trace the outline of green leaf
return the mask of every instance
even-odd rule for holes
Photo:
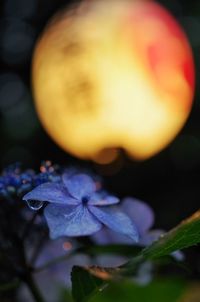
[[[90,302],[114,302],[112,301],[119,302],[151,302],[149,301],[156,302],[178,302],[180,297],[182,296],[186,289],[186,284],[184,281],[175,279],[163,279],[159,280],[155,280],[146,286],[141,286],[137,285],[130,281],[126,281],[118,283],[112,283],[106,288],[104,292],[100,293],[88,300]]]
[[[149,247],[143,250],[141,254],[145,259],[153,259],[158,258],[162,256],[170,255],[174,251],[183,249],[197,244],[200,243],[200,211],[195,212],[192,216],[185,220],[179,225],[164,235],[157,241],[154,243]]]
[[[74,266],[72,270],[71,276],[72,284],[72,295],[74,299],[75,302],[83,302],[88,301],[89,298],[93,295],[99,291],[101,291],[104,285],[104,283],[101,279],[97,278],[89,273],[86,269],[76,266]]]
[[[59,291],[58,300],[58,302],[73,302],[72,297],[69,291],[65,288],[61,288]]]

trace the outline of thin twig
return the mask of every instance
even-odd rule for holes
[[[19,275],[20,279],[26,284],[29,290],[34,298],[35,302],[45,302],[45,301],[38,287],[33,278],[32,273],[28,264],[27,259],[26,253],[25,250],[24,243],[21,239],[21,241],[19,241],[19,246],[21,258],[23,266],[21,267],[25,270],[20,274]]]
[[[46,234],[47,233],[43,232],[41,237],[39,239],[36,245],[35,244],[35,248],[31,257],[30,262],[32,266],[34,265],[41,251],[45,245],[46,243],[46,241],[44,240],[46,236]]]
[[[24,241],[26,239],[30,232],[33,226],[38,214],[38,211],[34,213],[31,219],[27,224],[24,229],[24,231],[22,235],[22,240]]]
[[[45,301],[40,291],[33,278],[31,274],[27,274],[25,278],[24,277],[24,281],[31,293],[35,300],[35,302],[45,302]]]

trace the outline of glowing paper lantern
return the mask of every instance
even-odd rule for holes
[[[105,161],[111,161],[116,155],[116,147],[124,148],[129,155],[139,159],[145,159],[160,151],[172,140],[185,123],[191,108],[194,90],[194,66],[191,50],[183,31],[172,16],[161,6],[153,1],[121,0],[82,1],[79,6],[57,16],[47,28],[37,45],[33,62],[33,85],[37,110],[43,124],[47,131],[57,143],[67,151],[81,158],[90,158]]]

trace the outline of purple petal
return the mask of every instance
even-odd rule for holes
[[[153,211],[146,203],[136,199],[127,197],[129,198],[127,198],[123,199],[122,204],[122,208],[125,213],[127,213],[132,220],[136,226],[139,232],[140,236],[141,236],[147,232],[153,225],[154,221],[154,215]]]
[[[63,236],[75,237],[78,236],[85,236],[90,235],[98,231],[102,228],[102,224],[89,212],[87,208],[82,205],[79,205],[74,207],[70,206],[54,205],[49,205],[44,209],[44,214],[48,224],[50,231],[50,237],[53,239]]]
[[[93,182],[92,178],[85,174],[83,174],[73,175],[70,179],[67,174],[64,174],[63,177],[63,182],[71,196],[75,197],[75,198],[80,200],[82,197],[86,196],[90,196],[95,190],[96,189],[94,181]]]
[[[23,200],[27,201],[31,200],[42,201],[47,201],[52,203],[63,204],[75,205],[79,203],[78,201],[73,198],[70,197],[69,194],[66,189],[62,184],[50,183],[45,183],[38,186],[23,197]]]
[[[102,245],[113,244],[123,244],[132,245],[133,243],[132,239],[122,234],[117,233],[105,227],[98,232],[93,235],[92,234],[92,238],[96,244]]]
[[[139,241],[139,245],[144,246],[145,246],[145,247],[150,245],[155,241],[157,241],[160,237],[161,236],[165,233],[164,231],[159,229],[155,229],[155,230],[150,231],[146,233],[141,237]]]
[[[94,240],[95,243],[101,245],[105,245],[114,243],[113,242],[113,238],[112,234],[118,234],[110,230],[104,226],[100,231],[95,233],[95,234],[91,236],[92,240]]]
[[[131,238],[133,241],[137,242],[138,240],[138,234],[137,230],[135,226],[127,215],[120,211],[115,207],[100,207],[102,208],[92,206],[88,206],[89,209],[97,218],[100,221],[109,228],[114,231],[125,235]]]
[[[39,267],[43,265],[53,259],[58,257],[63,256],[67,254],[70,254],[73,249],[72,240],[69,241],[64,238],[60,238],[56,240],[51,240],[47,241],[43,248],[40,252],[37,258],[36,263],[36,267]],[[68,250],[64,249],[63,247],[66,242],[68,242],[71,244],[72,248]]]
[[[62,177],[64,179],[70,178],[75,175],[80,174],[80,170],[72,166],[70,167],[65,169],[63,174]]]
[[[119,203],[120,200],[118,198],[114,196],[110,196],[105,194],[97,193],[93,193],[88,203],[88,205],[102,206],[107,205],[113,205]]]

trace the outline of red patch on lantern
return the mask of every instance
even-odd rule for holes
[[[138,46],[133,43],[133,47],[138,47],[139,51],[139,54],[146,53],[147,59],[150,67],[159,83],[159,78],[160,76],[157,72],[157,67],[167,66],[173,69],[180,69],[183,73],[184,77],[189,85],[193,94],[195,82],[194,64],[191,49],[186,36],[177,22],[166,9],[154,2],[140,1],[136,6],[134,2],[133,8],[129,13],[128,21],[129,33],[132,31],[133,35],[138,41]],[[152,42],[148,42],[146,38],[150,33],[152,36],[152,27],[155,23],[155,35],[153,35]],[[162,31],[162,26],[160,29],[156,26],[156,22],[160,23],[167,30]],[[142,35],[140,29],[144,26],[144,22],[146,25]],[[149,21],[151,34],[148,30],[148,21]],[[165,72],[165,68],[163,68],[163,72]],[[163,86],[167,87],[167,83]],[[179,48],[178,49],[176,43],[177,43]],[[133,39],[133,40],[135,44],[135,39]]]

